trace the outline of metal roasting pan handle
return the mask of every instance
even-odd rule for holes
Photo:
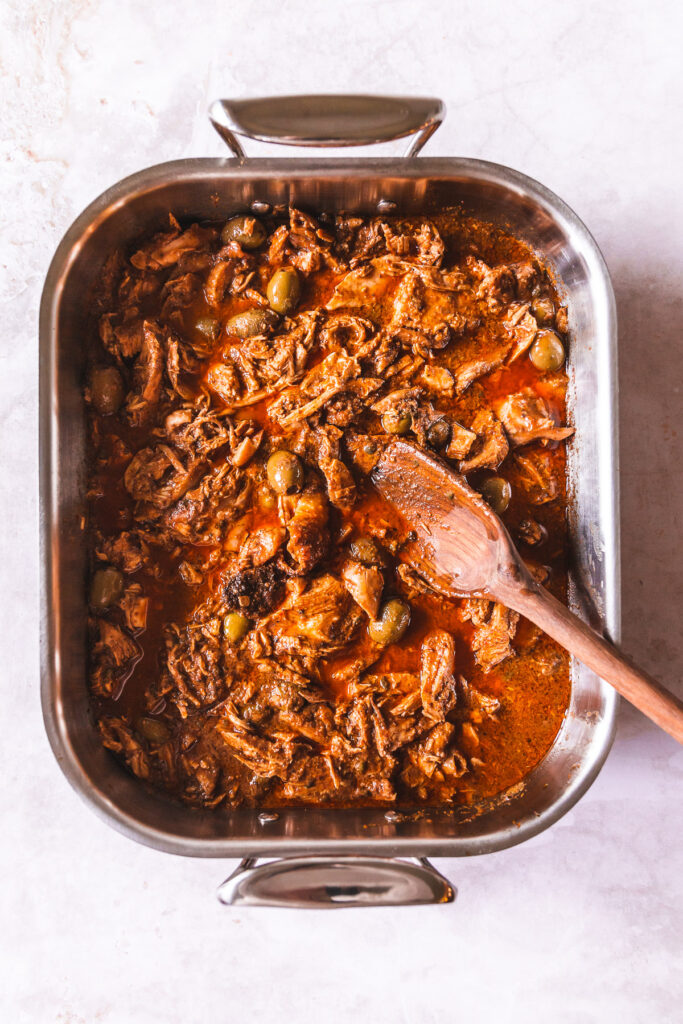
[[[225,905],[320,909],[333,909],[353,907],[382,907],[450,903],[455,899],[456,891],[426,858],[396,858],[373,856],[320,856],[287,857],[258,864],[258,858],[245,858],[217,891],[219,901]]]
[[[217,99],[210,105],[209,114],[213,126],[234,155],[240,160],[245,159],[245,153],[236,136],[282,145],[332,148],[369,145],[410,137],[405,157],[415,157],[445,118],[445,105],[438,98],[359,95],[295,95],[246,99]]]

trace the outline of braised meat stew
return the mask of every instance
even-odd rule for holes
[[[461,472],[503,518],[532,573],[561,598],[566,596],[567,553],[565,447],[573,432],[565,421],[567,317],[551,274],[523,244],[498,229],[450,210],[428,218],[366,218],[276,209],[258,217],[239,213],[223,224],[170,224],[158,234],[111,255],[90,303],[89,371],[84,391],[89,419],[88,537],[91,557],[89,642],[91,707],[103,742],[140,780],[196,806],[365,805],[419,807],[478,802],[519,782],[549,750],[569,703],[568,655],[557,644],[503,605],[480,599],[444,600],[400,556],[410,533],[372,489],[366,474],[383,443],[399,434],[428,449]]]

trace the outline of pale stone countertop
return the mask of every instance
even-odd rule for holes
[[[683,375],[681,280],[681,5],[672,2],[460,2],[236,0],[227,3],[115,0],[5,0],[0,16],[2,59],[1,359],[2,571],[2,891],[1,1020],[18,1024],[213,1024],[221,1021],[440,1024],[445,1021],[661,1024],[682,1020],[681,918],[683,878],[680,749],[635,712],[622,708],[615,747],[599,779],[580,804],[549,832],[503,854],[438,864],[460,889],[452,907],[337,913],[228,910],[217,905],[213,890],[233,865],[165,856],[126,840],[96,819],[67,786],[46,743],[38,701],[37,306],[47,265],[58,240],[76,214],[110,183],[144,166],[169,159],[223,152],[204,115],[209,100],[218,95],[351,91],[440,95],[449,107],[447,122],[428,145],[431,155],[469,155],[509,164],[542,181],[572,205],[595,235],[613,275],[619,311],[623,557],[624,647],[651,672],[681,693],[683,580],[681,569],[682,462],[679,429]]]

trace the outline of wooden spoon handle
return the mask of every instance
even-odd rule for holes
[[[579,660],[612,686],[627,700],[683,745],[683,703],[655,680],[636,667],[608,641],[596,633],[542,587],[509,590],[500,600],[529,619],[569,651]]]

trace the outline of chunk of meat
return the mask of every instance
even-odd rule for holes
[[[490,311],[496,313],[505,308],[515,297],[517,286],[517,281],[513,270],[508,265],[499,265],[495,267],[490,267],[482,261],[477,260],[473,257],[468,257],[466,261],[469,270],[474,280],[478,282],[476,297],[484,302]]]
[[[528,350],[535,338],[538,330],[538,323],[529,311],[528,304],[515,304],[510,309],[503,323],[513,341],[513,346],[507,360],[510,364]]]
[[[234,364],[230,362],[212,363],[207,372],[205,378],[206,384],[221,400],[230,412],[240,406],[243,393],[243,385],[239,374]]]
[[[508,454],[509,448],[506,437],[500,422],[491,410],[485,409],[476,414],[471,424],[472,430],[476,435],[476,440],[472,445],[468,458],[461,462],[460,471],[465,474],[475,469],[485,468],[496,469]]]
[[[167,321],[171,316],[174,310],[182,309],[188,306],[195,300],[201,289],[200,277],[195,273],[180,273],[166,281],[160,294],[163,300],[162,318]]]
[[[517,285],[517,294],[520,299],[527,300],[532,298],[541,280],[541,272],[539,266],[534,262],[524,262],[511,265],[511,269],[515,277]]]
[[[511,642],[514,637],[519,619],[518,613],[508,609],[502,604],[484,599],[471,598],[464,601],[460,613],[463,620],[472,622],[474,629],[472,647],[479,665],[487,672],[514,653]]]
[[[474,382],[501,367],[510,353],[514,340],[505,332],[488,325],[478,329],[472,334],[461,339],[445,354],[447,365],[454,377],[456,395],[463,395]]]
[[[355,481],[349,469],[341,459],[327,456],[322,456],[319,463],[319,467],[325,476],[328,490],[328,496],[331,503],[339,509],[347,511],[351,509],[355,503],[357,494]]]
[[[329,535],[327,527],[329,511],[326,497],[319,493],[302,493],[296,500],[293,515],[286,524],[288,533],[287,551],[291,558],[295,570],[298,574],[307,575],[321,559],[327,550],[329,542]]]
[[[413,413],[416,409],[418,400],[423,396],[423,390],[419,387],[414,387],[410,388],[402,388],[391,391],[379,400],[373,403],[371,407],[373,411],[380,415],[389,412],[397,414],[399,416],[405,413]]]
[[[222,792],[216,793],[220,775],[220,767],[215,757],[201,750],[197,751],[193,751],[182,756],[181,761],[183,772],[186,777],[184,791],[184,796],[190,803],[210,807],[214,806],[225,798],[226,794]]]
[[[132,359],[139,354],[143,343],[143,320],[136,318],[125,322],[114,328],[113,324],[114,314],[104,314],[99,320],[99,333],[105,347],[116,358],[119,363]]]
[[[341,576],[345,586],[356,602],[371,619],[376,619],[379,609],[384,582],[382,572],[374,566],[366,566],[353,559],[348,559],[342,567]]]
[[[425,777],[432,778],[439,772],[442,766],[451,753],[451,745],[456,727],[451,722],[443,721],[433,727],[422,742],[418,746],[410,748],[410,758]]]
[[[374,260],[369,263],[365,263],[349,271],[336,285],[333,293],[325,308],[330,311],[338,309],[360,307],[371,312],[381,302],[395,284],[397,275],[395,268],[389,268],[383,260]]]
[[[520,482],[529,500],[534,504],[540,505],[555,500],[560,492],[560,488],[556,474],[555,465],[549,453],[532,451],[528,455],[514,454],[514,459]]]
[[[457,395],[464,393],[472,383],[497,369],[503,364],[507,350],[497,355],[464,361],[453,370]]]
[[[146,564],[149,556],[149,549],[146,543],[136,531],[124,531],[116,536],[103,538],[98,545],[97,552],[101,554],[103,558],[127,574],[135,573]]]
[[[98,638],[92,649],[91,689],[96,696],[107,697],[115,696],[141,654],[140,649],[135,641],[120,627],[104,618],[99,618],[97,622]]]
[[[246,541],[240,549],[238,562],[241,567],[259,567],[275,556],[285,541],[286,531],[280,524],[276,525],[264,526],[249,534]]]
[[[298,388],[289,390],[269,406],[268,413],[271,419],[276,422],[284,429],[292,429],[299,425],[301,421],[321,409],[336,395],[343,390],[346,383],[360,374],[360,365],[356,359],[340,351],[333,351],[306,375]]]
[[[450,423],[451,430],[449,442],[445,452],[448,458],[459,460],[464,460],[471,450],[474,443],[477,438],[477,434],[456,421],[451,420]]]
[[[194,398],[194,389],[187,383],[187,376],[195,373],[199,365],[192,349],[185,345],[175,335],[169,335],[166,342],[166,375],[173,389],[180,398],[187,401]]]
[[[195,488],[188,491],[161,517],[160,526],[167,531],[171,538],[195,544],[217,544],[224,536],[227,528],[243,511],[248,499],[249,489],[247,480],[240,470],[227,463],[217,468],[211,468],[201,479]]]
[[[356,603],[338,578],[328,573],[313,580],[305,592],[297,596],[293,606],[282,606],[259,626],[269,639],[276,655],[292,655],[316,659],[340,650],[352,640],[361,622],[362,614]]]
[[[237,439],[232,452],[231,459],[233,466],[240,468],[248,464],[259,449],[262,440],[264,436],[264,431],[260,430]]]
[[[443,722],[448,714],[456,706],[457,694],[454,676],[455,660],[455,642],[451,634],[440,629],[428,633],[422,643],[420,653],[420,690],[424,715],[437,722]]]
[[[519,447],[540,439],[559,441],[570,437],[575,431],[570,427],[558,427],[550,416],[545,402],[529,389],[522,392],[510,395],[496,405],[496,411],[514,448]]]
[[[196,400],[184,403],[167,416],[164,422],[164,428],[166,435],[175,448],[195,461],[205,460],[230,442],[232,425],[230,420],[221,412],[212,407],[206,395],[200,395]],[[244,421],[244,429],[249,425]]]
[[[350,471],[341,458],[341,440],[344,432],[332,425],[324,425],[312,430],[304,426],[294,449],[317,465],[325,477],[329,501],[339,509],[347,511],[353,507],[357,495],[355,482]]]
[[[385,239],[387,250],[392,254],[401,258],[413,258],[416,263],[428,266],[439,266],[441,262],[445,249],[443,241],[435,225],[431,221],[423,220],[417,229],[410,223],[394,225],[384,223],[380,226]]]
[[[328,350],[342,349],[356,356],[367,347],[367,339],[374,334],[375,330],[374,324],[366,318],[348,314],[338,313],[329,317],[320,331],[320,344]]]
[[[132,426],[140,426],[149,420],[156,410],[161,394],[165,357],[163,340],[159,326],[146,320],[143,325],[143,338],[141,348],[133,369],[132,386],[126,400],[126,412]]]
[[[146,629],[149,599],[145,596],[139,583],[132,583],[125,591],[120,603],[125,617],[127,628],[133,633],[138,633]]]
[[[152,270],[137,271],[128,267],[123,273],[118,292],[118,305],[125,321],[133,319],[139,315],[140,308],[158,297],[162,282],[162,277]]]
[[[198,471],[195,463],[191,462],[187,470],[176,454],[166,445],[158,445],[154,448],[144,448],[133,457],[124,474],[124,485],[135,501],[147,503],[159,509],[166,508],[178,500],[195,481]]]
[[[219,260],[212,268],[206,280],[205,287],[205,294],[208,305],[216,308],[224,300],[225,294],[229,286],[235,275],[238,262],[233,259],[227,259],[225,260]]]
[[[150,774],[149,759],[140,742],[134,736],[130,725],[122,718],[112,717],[101,717],[98,726],[103,745],[108,749],[120,756],[135,775],[146,780]]]
[[[497,713],[501,705],[497,698],[484,693],[478,688],[471,685],[461,678],[460,683],[460,689],[469,722],[480,724]]]
[[[271,740],[259,735],[252,725],[240,717],[234,705],[227,701],[222,715],[216,722],[215,728],[217,733],[230,748],[234,757],[246,766],[258,776],[268,778],[275,776],[285,779],[294,754],[293,746],[284,739]]]
[[[440,287],[436,288],[430,287],[419,273],[409,272],[403,277],[394,296],[392,319],[389,328],[408,328],[420,332],[428,338],[428,346],[434,340],[438,345],[452,336],[461,334],[466,325],[466,318],[459,310],[457,293]]]
[[[342,390],[327,403],[325,411],[325,418],[327,423],[341,428],[348,427],[357,421],[367,409],[367,402],[371,395],[379,389],[383,383],[381,379],[373,378],[358,378],[347,383]]]
[[[246,339],[238,346],[230,347],[228,362],[212,367],[211,385],[218,391],[218,378],[226,378],[220,382],[221,395],[229,404],[230,398],[229,391],[234,397],[273,394],[303,377],[309,355],[314,344],[319,315],[316,311],[299,314],[289,332],[268,338],[261,336]]]
[[[422,371],[419,378],[419,383],[429,391],[439,396],[443,396],[447,398],[453,395],[455,387],[455,383],[453,375],[446,367],[436,366],[425,366]]]
[[[136,252],[131,258],[131,264],[138,269],[160,270],[176,264],[183,255],[198,249],[217,234],[214,228],[202,228],[198,224],[194,224],[182,232],[177,225],[168,232],[156,235],[151,241]]]
[[[307,274],[319,269],[323,264],[338,272],[343,269],[343,265],[337,259],[332,250],[333,236],[327,234],[312,217],[295,208],[290,207],[289,215],[290,221],[287,243],[292,253],[292,262],[302,272]]]
[[[204,576],[200,569],[189,561],[185,560],[178,565],[178,574],[186,585],[195,587],[200,585],[204,581]]]
[[[162,655],[162,671],[156,689],[150,694],[154,704],[164,697],[172,700],[183,719],[195,709],[209,706],[225,698],[232,683],[234,666],[226,659],[221,633],[221,620],[216,616],[205,621],[193,622],[186,625],[168,624],[164,634],[164,651]]]

